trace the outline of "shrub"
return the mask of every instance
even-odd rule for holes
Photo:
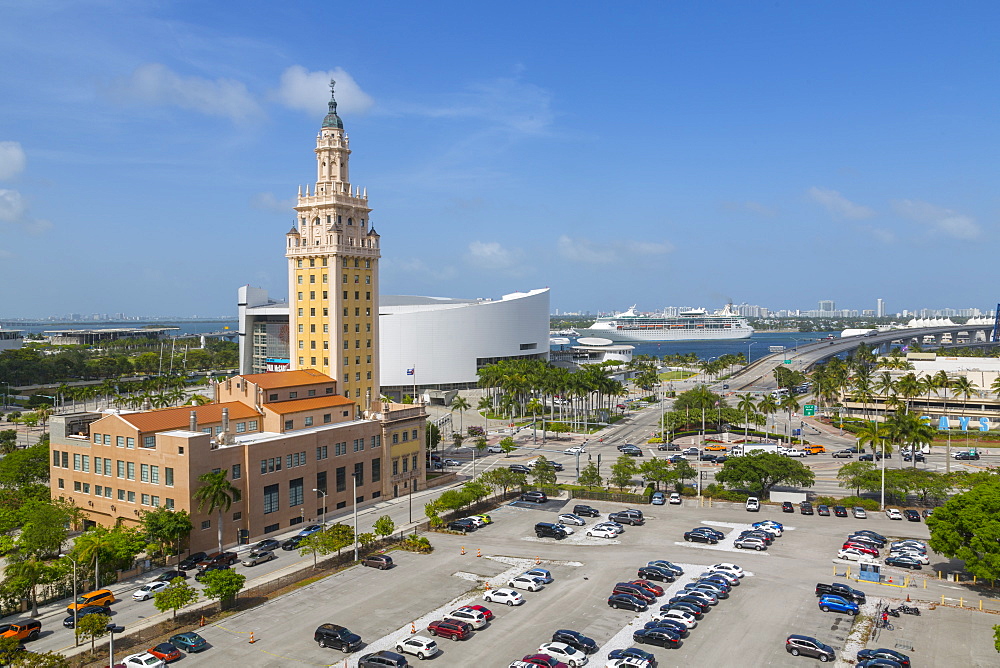
[[[400,545],[402,550],[421,553],[430,553],[433,549],[429,541],[425,536],[409,535],[404,539]]]

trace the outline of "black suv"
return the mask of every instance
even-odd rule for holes
[[[809,502],[805,501],[799,504],[800,510],[801,515],[814,515],[813,505]]]
[[[562,526],[556,524],[545,522],[536,523],[534,530],[537,537],[541,538],[546,537],[558,539],[565,538],[568,534]]]
[[[573,513],[582,517],[600,517],[600,512],[591,506],[579,504],[574,506]]]
[[[533,490],[525,492],[520,495],[520,501],[523,501],[539,503],[545,503],[547,500],[547,496],[542,492]]]
[[[596,652],[598,647],[594,640],[576,631],[570,630],[558,630],[552,634],[552,642],[562,642],[586,654],[590,654]]]
[[[185,571],[190,570],[196,566],[209,555],[205,552],[201,551],[192,554],[180,562],[178,566],[178,570]]]
[[[470,519],[461,519],[450,522],[447,526],[448,529],[454,531],[460,531],[466,533],[474,531],[478,528],[475,522]]]
[[[406,668],[410,665],[405,657],[400,654],[386,650],[365,655],[361,657],[358,664],[358,668]]]
[[[362,643],[361,637],[353,633],[345,627],[339,625],[326,623],[317,628],[314,634],[314,640],[318,643],[319,647],[324,648],[328,647],[339,648],[345,653],[353,651],[359,648]]]
[[[786,651],[795,656],[801,655],[814,658],[818,658],[821,662],[825,662],[835,660],[836,656],[835,651],[829,646],[812,637],[802,635],[792,634],[786,640]]]
[[[519,473],[529,474],[532,470],[526,466],[522,464],[509,464],[509,470]]]
[[[638,525],[644,524],[644,518],[642,512],[636,509],[627,509],[610,514],[608,518],[610,520],[621,524]]]

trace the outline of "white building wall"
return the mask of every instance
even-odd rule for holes
[[[381,361],[380,384],[387,387],[441,385],[475,382],[478,378],[476,365],[479,358],[500,358],[542,354],[547,360],[549,348],[549,292],[547,288],[505,295],[501,300],[459,304],[384,306],[380,308],[380,347]],[[413,376],[406,375],[409,368],[416,370]]]

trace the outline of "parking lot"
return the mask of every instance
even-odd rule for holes
[[[813,592],[816,582],[834,582],[832,557],[849,531],[863,526],[893,537],[927,538],[924,523],[899,523],[876,517],[867,520],[786,514],[768,510],[752,514],[736,509],[666,506],[644,507],[646,525],[627,528],[616,540],[589,538],[580,531],[562,541],[535,538],[533,527],[537,521],[553,521],[557,511],[566,512],[573,503],[552,500],[540,506],[517,504],[491,512],[494,523],[465,536],[429,534],[436,551],[429,556],[394,551],[396,567],[386,572],[356,567],[308,585],[291,594],[201,630],[213,649],[183,659],[185,665],[220,665],[220,656],[244,666],[334,665],[354,665],[362,654],[392,647],[414,627],[425,637],[427,623],[460,605],[473,602],[489,606],[497,618],[461,643],[438,639],[442,652],[432,661],[449,666],[502,666],[536,650],[557,629],[573,629],[591,637],[601,646],[588,665],[602,666],[611,649],[632,646],[631,632],[653,617],[660,604],[705,566],[722,562],[739,563],[748,573],[739,587],[710,611],[678,649],[644,648],[655,653],[661,666],[719,665],[794,666],[816,661],[786,654],[783,643],[789,633],[812,635],[838,649],[838,657],[854,622],[850,616],[820,612]],[[636,568],[652,559],[667,559],[684,567],[686,572],[645,614],[608,608],[606,600],[616,582],[636,578]],[[924,631],[951,614],[986,617],[982,614],[941,609],[901,620],[897,631],[883,631],[878,646],[908,645],[915,664],[940,665],[941,652]],[[495,588],[537,563],[551,572],[555,581],[538,592],[521,591],[527,602],[517,608],[483,602],[484,582]],[[764,553],[732,548],[732,537],[751,522],[769,516],[785,524],[786,532]],[[347,657],[338,650],[320,649],[312,638],[316,626],[327,622],[345,625],[361,636],[366,646]],[[989,635],[969,637],[960,650],[969,654],[952,657],[951,665],[987,665],[982,647],[992,648]],[[711,526],[728,534],[718,545],[684,543],[682,533],[696,526]],[[877,584],[848,582],[867,593],[871,602],[878,596],[904,597],[907,592]],[[622,508],[617,504],[590,502],[604,513]],[[256,642],[248,643],[252,631]]]

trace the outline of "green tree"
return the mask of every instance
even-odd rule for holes
[[[8,666],[16,659],[18,655],[22,653],[21,648],[21,643],[16,637],[0,637],[0,665],[4,666]]]
[[[453,447],[457,449],[460,448],[464,440],[463,434],[459,432],[454,432],[452,435],[452,443]]]
[[[658,491],[660,488],[660,483],[668,484],[673,477],[670,463],[666,459],[654,458],[643,462],[638,466],[638,471],[642,478],[648,482],[653,482]]]
[[[993,625],[994,637],[994,645],[997,652],[1000,653],[1000,625]]]
[[[438,426],[432,422],[428,421],[426,425],[425,436],[427,450],[432,452],[436,450],[440,444],[441,438],[440,430]]]
[[[174,620],[178,610],[197,601],[200,595],[197,588],[189,584],[182,577],[176,577],[162,591],[154,593],[154,605],[161,613],[171,609]]]
[[[687,460],[679,460],[673,467],[671,473],[671,480],[676,480],[676,490],[679,492],[683,490],[685,481],[692,480],[697,476],[697,472]]]
[[[108,535],[108,531],[102,527],[95,526],[77,537],[74,543],[73,551],[79,563],[94,563],[94,589],[100,589],[102,585],[100,574],[100,567],[101,557],[110,552],[112,545],[112,541]]]
[[[532,477],[536,486],[541,486],[556,484],[557,477],[555,469],[544,455],[538,458],[531,472]]]
[[[325,530],[330,535],[330,539],[339,556],[342,549],[354,544],[355,540],[354,528],[339,522]]]
[[[590,488],[601,486],[603,481],[598,468],[595,462],[589,462],[580,472],[578,483]]]
[[[465,494],[474,502],[480,501],[489,495],[489,487],[478,479],[477,479],[464,482],[462,489]]]
[[[477,452],[478,456],[482,456],[487,446],[487,437],[480,435],[475,438],[475,448]]]
[[[49,481],[49,444],[40,442],[30,447],[14,450],[0,459],[0,486],[15,489],[24,489],[34,485],[46,485]]]
[[[203,592],[206,598],[218,600],[220,605],[220,611],[222,610],[226,601],[233,600],[243,588],[247,577],[231,569],[226,569],[207,572],[202,579],[205,585]]]
[[[180,563],[181,543],[189,536],[194,527],[186,510],[175,511],[162,506],[150,511],[143,512],[141,519],[143,529],[152,541],[158,545],[160,550],[163,554],[167,553],[168,546],[173,545]]]
[[[435,527],[439,526],[444,522],[440,516],[440,512],[443,510],[436,499],[425,503],[425,515],[428,519],[431,527]]]
[[[881,482],[878,468],[874,462],[864,461],[854,461],[841,466],[837,474],[840,487],[847,489],[854,489],[859,496],[862,490],[871,491],[880,488]]]
[[[950,558],[963,560],[966,570],[979,578],[991,580],[1000,579],[1000,481],[994,475],[968,491],[951,497],[943,506],[937,508],[927,520],[930,536],[929,546],[936,552]]]
[[[223,514],[229,511],[233,503],[240,500],[240,491],[229,482],[226,469],[215,472],[206,472],[198,477],[199,482],[204,483],[194,492],[193,497],[198,503],[199,512],[205,512],[209,514],[218,511],[217,526],[218,552],[223,550]]]
[[[394,522],[389,515],[382,515],[373,524],[373,531],[380,537],[384,538],[394,533],[396,527]]]
[[[9,664],[10,668],[71,668],[71,663],[69,659],[62,655],[52,651],[42,653],[30,652],[26,653],[22,653]]]
[[[23,505],[20,512],[23,522],[20,535],[17,541],[18,550],[23,554],[44,558],[58,555],[67,537],[70,514],[55,503],[47,500],[31,500]]]
[[[377,540],[377,538],[374,533],[368,532],[364,532],[358,535],[358,542],[362,548],[366,548]]]
[[[495,468],[484,472],[479,478],[483,483],[492,487],[501,489],[505,495],[510,489],[522,486],[526,484],[526,477],[524,473],[512,471],[508,468]]]
[[[730,459],[725,462],[722,470],[716,473],[716,481],[734,487],[745,487],[758,492],[762,498],[768,498],[771,488],[779,484],[788,484],[806,487],[814,483],[814,474],[806,465],[789,457],[774,453],[764,452],[750,454]]]
[[[506,457],[509,457],[510,453],[514,451],[517,447],[515,442],[513,438],[508,436],[500,440],[499,444]]]
[[[548,430],[556,434],[562,434],[570,432],[571,428],[563,422],[557,422],[550,422],[548,425]]]
[[[16,591],[26,591],[32,605],[31,618],[38,617],[37,596],[37,587],[41,584],[46,584],[52,582],[58,570],[35,556],[31,555],[19,560],[9,560],[4,571],[4,588]]]
[[[460,395],[456,395],[449,406],[451,411],[459,410],[460,422],[459,433],[463,433],[464,419],[464,412],[470,409],[470,405],[466,399]]]
[[[615,463],[611,466],[611,474],[609,478],[609,483],[613,486],[617,487],[622,490],[631,483],[637,472],[637,466],[635,462],[635,458],[629,455],[624,454],[619,456]]]
[[[17,449],[17,431],[13,429],[8,429],[0,431],[0,453],[7,455],[13,452]]]
[[[111,616],[99,613],[86,615],[78,619],[75,630],[76,636],[82,641],[91,640],[91,655],[95,650],[95,643],[97,638],[102,637],[107,634],[107,626],[111,621]]]

